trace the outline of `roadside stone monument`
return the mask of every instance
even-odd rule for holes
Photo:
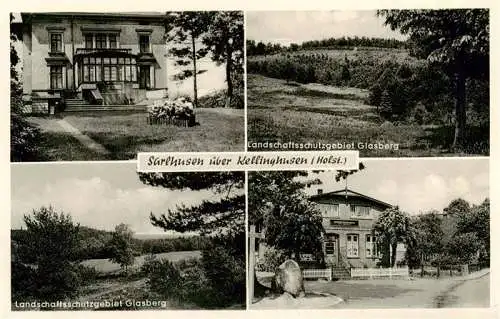
[[[287,293],[294,297],[304,297],[304,284],[303,279],[302,272],[297,262],[289,259],[282,263],[277,269],[275,276],[275,283],[276,287],[280,292]]]

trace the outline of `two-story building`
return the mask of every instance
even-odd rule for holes
[[[344,272],[349,277],[349,268],[370,268],[377,267],[381,257],[381,247],[377,247],[377,240],[373,233],[373,226],[381,212],[394,206],[390,204],[374,198],[349,189],[344,189],[325,193],[319,188],[317,194],[310,196],[309,200],[315,203],[322,214],[325,233],[323,237],[323,250],[327,266],[334,268],[336,276],[344,277]],[[405,248],[403,244],[398,244],[396,255],[396,262],[401,261],[405,255]],[[268,248],[263,244],[257,244],[257,256],[259,260],[263,259]],[[301,254],[300,259],[305,262],[314,261],[311,254]],[[265,234],[265,229],[260,225],[260,231]],[[386,254],[393,254],[389,250]]]
[[[326,263],[334,266],[359,268],[368,267],[376,267],[380,256],[376,241],[372,231],[375,222],[379,214],[385,210],[392,207],[392,205],[349,189],[344,189],[336,191],[324,193],[320,189],[317,194],[310,197],[310,200],[317,204],[319,209],[322,213],[323,219],[323,224],[326,234],[324,240],[324,250]]]
[[[160,13],[22,13],[22,57],[23,97],[26,103],[35,111],[45,111],[51,105],[64,102],[70,105],[91,105],[95,104],[114,105],[134,104],[143,99],[149,90],[163,90],[166,96],[167,80],[167,51],[165,41],[165,15]]]

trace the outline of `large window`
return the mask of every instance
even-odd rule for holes
[[[106,34],[96,34],[95,37],[96,48],[99,49],[107,48],[107,45]]]
[[[52,53],[56,53],[63,52],[63,37],[62,33],[50,33],[50,50]]]
[[[322,216],[326,218],[330,218],[339,217],[339,205],[337,204],[318,204],[318,207],[321,212],[322,212]]]
[[[53,89],[62,89],[63,87],[63,66],[51,66],[50,69],[50,88]]]
[[[118,34],[114,33],[89,33],[85,35],[85,48],[89,48],[104,49],[115,49],[119,47],[119,38]]]
[[[81,74],[81,78],[83,82],[91,83],[103,81],[110,82],[137,82],[136,62],[135,58],[111,57],[86,57],[82,59]]]
[[[376,240],[375,236],[371,235],[366,235],[366,257],[368,258],[372,258],[377,257],[376,244]]]
[[[354,234],[348,234],[347,237],[347,257],[350,258],[355,258],[359,257],[359,240],[358,235]]]
[[[359,217],[368,217],[370,213],[370,209],[368,206],[352,205],[351,204],[350,208],[352,215]]]
[[[150,35],[139,35],[139,40],[140,52],[143,53],[150,53]]]

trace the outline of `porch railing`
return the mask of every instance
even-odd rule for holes
[[[77,47],[76,52],[77,55],[82,54],[98,53],[102,52],[117,53],[129,53],[129,55],[132,51],[132,49],[128,48],[78,48]]]

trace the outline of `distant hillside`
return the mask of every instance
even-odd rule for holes
[[[145,240],[164,239],[169,239],[183,237],[189,237],[187,236],[182,234],[178,235],[169,234],[165,233],[157,233],[153,234],[145,233],[134,233],[133,237],[136,239],[141,240]]]
[[[132,245],[136,255],[165,253],[183,251],[196,251],[203,250],[210,241],[199,236],[163,234],[159,234],[135,234]],[[113,232],[109,231],[100,230],[85,226],[80,226],[79,233],[79,247],[75,258],[80,259],[103,259],[110,258],[111,252],[109,243],[113,236]],[[25,245],[30,240],[25,229],[13,229],[11,232],[11,243],[12,247],[20,247]],[[15,250],[20,254],[22,254],[21,259],[31,261],[31,257],[21,252],[24,250]]]

